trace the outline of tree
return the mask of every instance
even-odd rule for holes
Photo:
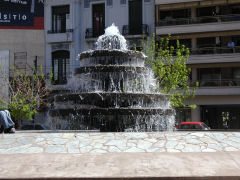
[[[47,93],[48,93],[46,85],[46,80],[41,68],[40,72],[37,74],[35,70],[33,74],[27,74],[22,71],[17,70],[16,68],[12,67],[11,69],[13,73],[10,79],[7,74],[1,71],[2,79],[3,79],[1,87],[8,87],[9,91],[9,97],[2,97],[1,98],[2,94],[0,94],[0,109],[8,109],[10,112],[14,120],[18,125],[18,127],[21,127],[21,123],[23,119],[32,120],[33,115],[37,114],[39,110],[45,106],[49,106],[46,100]]]
[[[183,101],[191,97],[194,97],[196,88],[197,88],[198,84],[195,85],[195,87],[190,88],[189,83],[189,77],[191,70],[189,67],[188,69],[186,63],[189,56],[189,49],[184,46],[185,45],[180,45],[178,39],[176,42],[176,47],[170,46],[169,41],[170,35],[166,38],[162,38],[157,42],[155,41],[155,37],[153,34],[151,42],[148,38],[146,41],[143,41],[143,51],[148,58],[146,58],[146,64],[152,68],[156,78],[159,84],[159,91],[170,95],[171,105],[174,107],[186,107]],[[188,107],[194,108],[196,105],[188,105]]]

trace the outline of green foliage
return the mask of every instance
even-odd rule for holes
[[[12,98],[11,102],[9,103],[7,108],[10,110],[11,114],[11,116],[15,119],[21,119],[21,120],[25,119],[32,120],[32,116],[37,113],[37,112],[36,108],[35,108],[37,104],[36,100],[34,100],[34,98],[31,98],[33,100],[30,104],[28,101],[30,98],[28,97],[24,96],[20,96],[20,94]]]
[[[133,50],[136,51],[137,49],[135,42],[133,45]]]
[[[166,38],[162,38],[157,42],[155,42],[155,37],[153,34],[151,42],[150,40],[143,41],[142,47],[143,45],[143,51],[148,57],[146,60],[146,64],[148,64],[153,70],[157,80],[159,84],[159,90],[164,93],[170,94],[171,105],[175,107],[185,107],[184,102],[187,98],[194,97],[195,92],[197,85],[193,88],[189,88],[189,83],[188,81],[191,70],[189,67],[188,69],[186,63],[189,56],[189,49],[184,46],[179,44],[179,41],[176,42],[176,47],[170,46],[169,41],[170,35]],[[189,107],[195,108],[191,104]]]
[[[21,121],[24,119],[28,120],[32,120],[32,116],[36,114],[41,106],[46,105],[47,105],[45,98],[47,94],[46,82],[45,77],[42,71],[42,68],[40,68],[40,72],[38,74],[35,70],[33,74],[27,74],[22,71],[17,70],[16,68],[12,67],[10,71],[14,72],[9,81],[8,76],[3,74],[4,79],[3,81],[3,85],[8,87],[9,89],[9,98],[4,97],[0,97],[0,109],[7,109],[10,111],[11,115],[15,121],[17,121],[18,125],[21,126]],[[8,100],[3,100],[3,99],[7,99]]]

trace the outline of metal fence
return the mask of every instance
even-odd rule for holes
[[[156,24],[156,26],[171,26],[180,25],[193,24],[206,23],[223,22],[236,21],[240,21],[240,14],[230,14],[228,15],[224,15],[206,16],[198,17],[180,18],[168,18],[159,20]]]

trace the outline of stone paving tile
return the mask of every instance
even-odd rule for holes
[[[0,134],[0,154],[12,154],[23,153],[27,154],[42,153],[89,153],[91,154],[131,152],[219,152],[240,151],[240,132],[163,132],[121,133],[29,133],[18,133],[12,134]]]
[[[79,141],[75,140],[75,141],[68,142],[66,145],[66,147],[68,151],[68,153],[80,153],[79,146]]]
[[[47,145],[46,152],[47,153],[67,153],[67,151],[64,145],[49,145],[48,147]]]

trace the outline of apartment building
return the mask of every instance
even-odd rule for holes
[[[46,68],[47,73],[53,72],[53,76],[52,83],[55,88],[64,88],[68,80],[73,75],[75,67],[79,67],[79,62],[77,58],[78,54],[86,50],[94,49],[96,38],[104,33],[104,29],[114,23],[119,29],[120,33],[122,33],[128,41],[130,49],[135,43],[139,48],[141,40],[151,34],[155,31],[154,16],[154,0],[78,0],[47,0],[45,3],[45,32],[46,42],[45,46],[46,50]]]
[[[191,83],[199,82],[199,86],[194,99],[189,99],[185,104],[197,104],[197,109],[178,109],[178,121],[203,121],[212,128],[217,129],[227,128],[235,129],[240,128],[240,0],[155,0],[155,18],[156,34],[157,38],[165,37],[167,34],[171,34],[171,42],[173,46],[177,39],[183,44],[189,48],[191,53],[189,58],[188,65],[192,70],[190,79]]]

